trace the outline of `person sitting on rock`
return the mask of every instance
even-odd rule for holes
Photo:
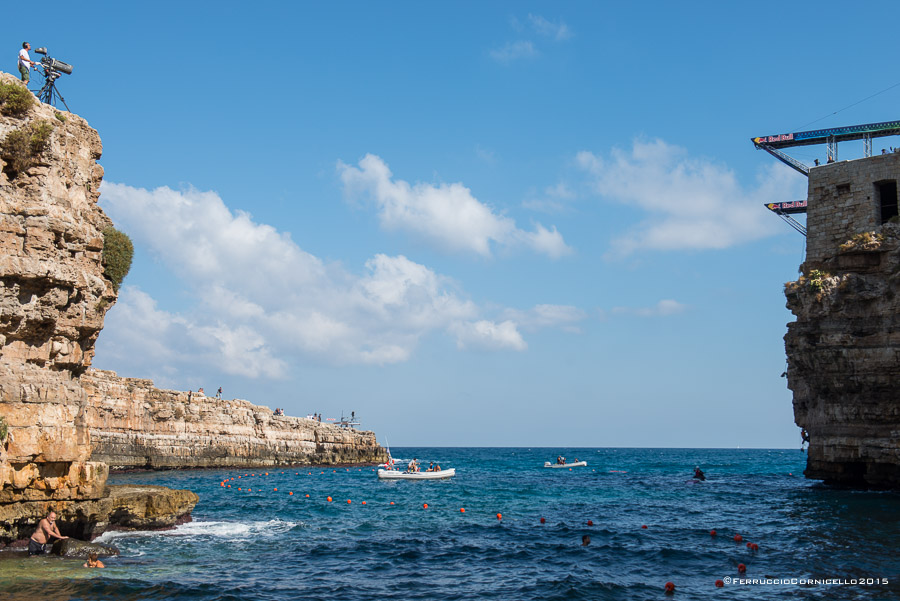
[[[31,537],[29,541],[28,550],[28,555],[39,555],[49,552],[49,544],[52,537],[60,540],[70,538],[61,534],[56,525],[57,513],[51,509],[46,517],[39,522],[37,529]]]
[[[88,568],[106,568],[102,561],[100,561],[96,552],[92,552],[89,554],[88,561],[82,566]]]

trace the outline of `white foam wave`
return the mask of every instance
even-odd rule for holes
[[[108,531],[93,541],[102,544],[121,538],[162,537],[219,538],[230,540],[239,540],[251,537],[256,538],[280,535],[303,523],[274,519],[276,520],[245,522],[210,521],[194,521],[180,525],[171,530],[149,531]]]

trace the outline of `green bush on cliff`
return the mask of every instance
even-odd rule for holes
[[[9,178],[13,179],[36,164],[38,157],[47,149],[54,126],[49,121],[38,121],[9,132],[0,145],[0,156],[6,163],[3,170]]]
[[[830,276],[826,273],[819,270],[811,270],[808,277],[808,284],[810,288],[818,292],[822,290],[824,286],[824,280]]]
[[[4,417],[0,415],[0,443],[5,443],[8,433],[8,425]]]
[[[126,234],[113,227],[108,227],[103,230],[104,240],[102,255],[102,264],[105,276],[112,282],[114,290],[118,291],[120,285],[130,270],[134,252],[132,242]]]
[[[7,116],[21,117],[32,107],[35,101],[34,95],[23,85],[0,82],[0,113]]]

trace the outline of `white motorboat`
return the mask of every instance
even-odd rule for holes
[[[544,465],[545,468],[569,468],[576,467],[587,466],[587,461],[581,461],[572,463],[558,464],[554,464],[548,461]]]
[[[409,472],[395,470],[377,469],[377,475],[379,479],[394,480],[425,480],[444,479],[449,478],[455,475],[455,468],[444,469],[444,470],[428,472],[429,471]]]

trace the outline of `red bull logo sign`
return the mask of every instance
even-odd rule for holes
[[[755,144],[761,144],[781,142],[790,141],[794,141],[794,134],[792,133],[790,134],[783,134],[771,136],[758,137],[752,139]]]

